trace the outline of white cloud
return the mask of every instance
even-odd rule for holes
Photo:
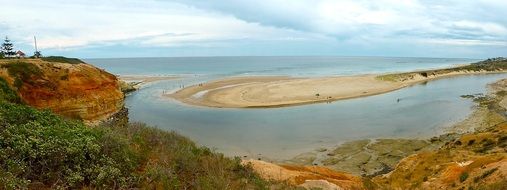
[[[507,41],[497,41],[477,40],[472,40],[454,39],[422,39],[418,40],[419,43],[434,44],[450,45],[461,46],[507,46]]]
[[[507,46],[507,3],[503,0],[486,0],[472,1],[450,0],[402,0],[297,0],[216,0],[212,1],[192,0],[77,0],[73,1],[57,0],[41,0],[37,1],[21,0],[14,1],[0,0],[0,35],[8,35],[25,44],[31,44],[32,36],[37,34],[41,48],[60,49],[118,44],[137,45],[143,48],[152,47],[203,46],[222,46],[228,43],[241,43],[247,41],[278,41],[282,43],[294,41],[328,44],[350,44],[374,46],[380,46],[384,43],[405,41],[399,44],[420,43],[471,47],[476,46]]]
[[[112,1],[97,4],[86,1],[70,2],[66,1],[30,3],[26,2],[19,2],[8,4],[4,11],[0,11],[0,18],[10,26],[13,34],[27,41],[31,40],[32,34],[38,34],[41,48],[60,48],[84,46],[96,43],[103,43],[127,40],[144,39],[144,44],[159,45],[171,45],[175,43],[183,43],[220,40],[243,39],[260,39],[278,37],[287,35],[296,37],[301,36],[301,32],[264,26],[243,21],[228,15],[207,12],[179,4],[150,1],[138,1],[129,0],[125,1]],[[120,4],[125,6],[118,7]]]

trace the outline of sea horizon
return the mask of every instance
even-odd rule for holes
[[[127,59],[160,58],[203,58],[226,57],[328,57],[351,58],[363,57],[382,58],[412,58],[445,59],[465,59],[478,60],[482,60],[490,58],[497,58],[495,57],[454,57],[434,56],[436,57],[430,56],[404,56],[398,55],[400,56],[378,55],[199,55],[191,56],[145,56],[123,57],[78,57],[83,60],[106,59]]]

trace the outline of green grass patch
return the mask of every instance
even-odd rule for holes
[[[52,62],[66,63],[73,64],[85,64],[85,62],[77,58],[69,58],[61,56],[51,56],[47,57],[43,57],[41,58],[43,61]]]

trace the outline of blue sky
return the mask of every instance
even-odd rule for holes
[[[0,36],[8,36],[15,42],[15,47],[29,53],[33,52],[33,36],[37,35],[40,49],[44,55],[61,55],[85,58],[108,57],[221,56],[257,55],[261,56],[278,55],[374,56],[439,57],[458,57],[479,58],[507,56],[507,1],[503,0],[345,0],[175,0],[48,0],[29,1],[19,0],[14,1],[0,0]]]

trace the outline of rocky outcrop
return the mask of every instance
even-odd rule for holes
[[[56,113],[70,118],[83,120],[89,122],[98,121],[109,117],[122,109],[124,96],[119,87],[118,79],[113,75],[91,65],[83,63],[72,63],[50,62],[37,59],[22,59],[18,60],[0,60],[0,77],[5,78],[13,89],[17,91],[23,102],[31,106],[41,109],[49,109]]]
[[[306,189],[324,189],[328,190],[349,189],[365,189],[369,187],[370,182],[363,178],[342,172],[334,171],[325,167],[315,166],[279,165],[258,160],[243,160],[242,164],[252,168],[255,171],[264,179],[278,181],[282,181],[290,185],[302,187]]]

